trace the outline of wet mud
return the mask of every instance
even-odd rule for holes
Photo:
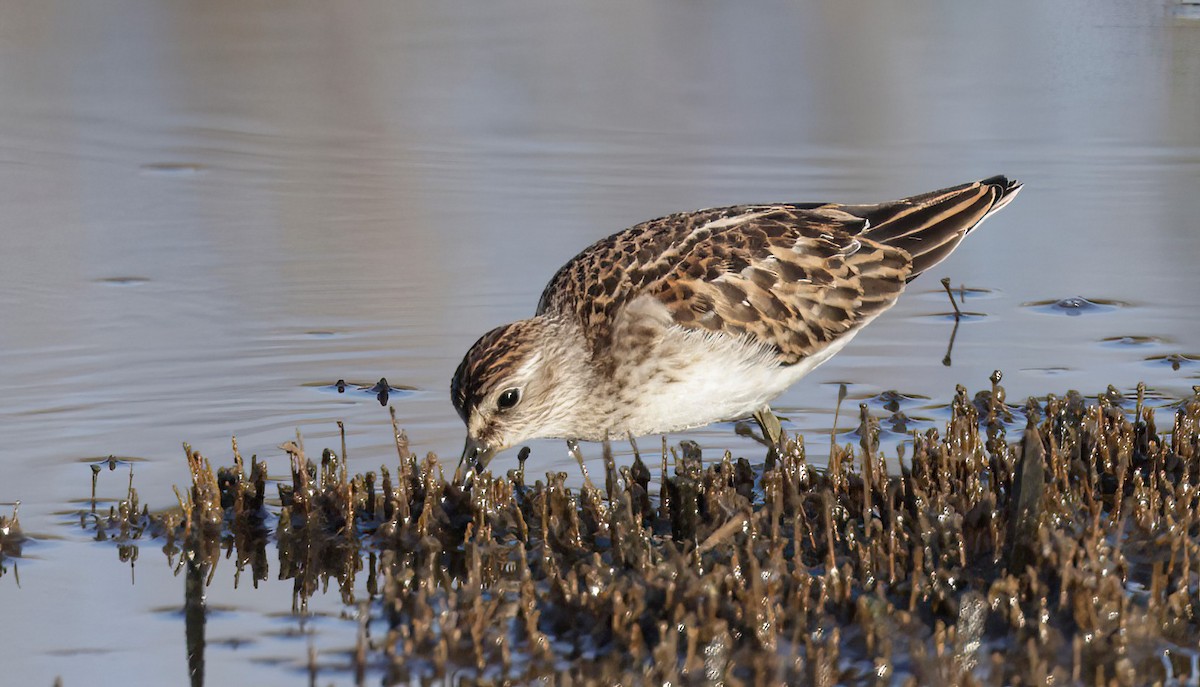
[[[357,646],[332,669],[310,656],[311,670],[350,673],[358,683],[557,684],[961,684],[966,685],[1195,683],[1200,656],[1197,584],[1200,571],[1200,391],[1172,408],[1146,408],[1142,397],[1111,392],[1087,399],[1075,392],[1008,406],[998,375],[977,395],[960,386],[944,428],[911,434],[897,474],[889,473],[879,446],[879,420],[861,405],[855,443],[835,446],[827,467],[808,464],[803,440],[794,440],[768,465],[730,456],[704,456],[693,443],[643,453],[621,466],[604,446],[603,476],[572,489],[566,473],[525,474],[524,457],[506,475],[480,474],[466,487],[451,482],[455,463],[412,454],[393,414],[397,455],[377,471],[350,475],[337,450],[310,457],[299,437],[284,446],[292,461],[289,479],[270,479],[261,461],[234,456],[220,469],[189,448],[185,454],[193,483],[177,492],[179,507],[155,514],[140,506],[134,485],[119,504],[83,519],[84,526],[125,550],[154,541],[186,580],[189,663],[194,685],[204,677],[204,588],[217,564],[235,565],[239,577],[265,580],[274,558],[277,577],[294,581],[294,612],[316,594],[337,591],[360,625]],[[1015,421],[1025,427],[1020,441],[1005,440]]]

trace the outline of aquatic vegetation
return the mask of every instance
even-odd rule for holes
[[[1077,393],[1028,400],[1018,413],[1008,407],[998,373],[989,389],[973,396],[960,386],[944,429],[913,433],[901,474],[888,474],[879,446],[879,422],[861,405],[856,446],[835,445],[827,468],[809,465],[801,439],[764,467],[727,455],[705,463],[689,441],[619,467],[606,447],[603,484],[572,489],[564,472],[530,481],[522,453],[519,466],[501,477],[482,472],[468,489],[455,484],[437,456],[416,457],[397,426],[395,467],[353,476],[333,450],[311,460],[299,439],[284,446],[291,458],[291,479],[273,483],[254,459],[248,469],[234,446],[233,466],[214,471],[206,459],[187,449],[192,484],[168,514],[139,510],[132,484],[128,501],[86,521],[99,535],[126,545],[150,537],[161,538],[170,561],[186,571],[197,598],[221,556],[265,580],[269,545],[276,542],[281,578],[294,580],[296,609],[332,582],[363,623],[349,670],[381,675],[385,684],[440,682],[450,675],[469,684],[570,680],[575,683],[1002,684],[1129,684],[1197,678],[1200,628],[1200,386],[1160,427],[1155,408],[1111,390],[1089,400]],[[369,599],[354,599],[354,578],[367,573]],[[1005,441],[1012,422],[1026,424],[1021,441]]]
[[[0,515],[0,577],[9,571],[5,561],[10,558],[16,559],[21,557],[25,538],[18,517],[19,504],[14,504],[11,517]]]

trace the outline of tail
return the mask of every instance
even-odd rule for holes
[[[983,180],[875,205],[842,206],[840,209],[867,220],[868,224],[862,235],[878,242],[903,249],[913,257],[913,267],[908,282],[939,263],[952,252],[966,235],[1013,200],[1022,187],[1021,183],[1003,176],[994,176]]]

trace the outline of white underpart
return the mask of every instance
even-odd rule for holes
[[[866,322],[845,333],[819,352],[793,365],[783,366],[778,364],[774,350],[746,339],[672,326],[665,332],[656,361],[627,371],[632,376],[651,379],[632,408],[628,408],[624,426],[609,429],[612,436],[660,434],[746,417],[759,410],[844,347]],[[655,370],[669,369],[677,381],[666,381],[665,376],[655,379]]]

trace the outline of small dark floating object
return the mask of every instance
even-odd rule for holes
[[[107,456],[95,456],[79,458],[78,462],[104,467],[113,470],[122,465],[128,465],[139,462],[144,462],[146,459],[142,457],[128,456],[109,455]]]
[[[149,278],[138,276],[116,276],[97,279],[95,283],[117,286],[130,286],[143,284],[149,282]]]
[[[902,408],[920,404],[928,403],[931,399],[929,397],[913,394],[906,394],[893,390],[886,390],[873,397],[869,398],[864,401],[870,406],[875,407],[879,407],[891,412],[895,412]]]
[[[408,392],[417,391],[416,387],[405,385],[400,385],[390,384],[385,378],[381,378],[378,382],[371,386],[362,385],[357,388],[361,391],[376,393],[386,391],[390,393],[403,392]]]
[[[369,388],[360,387],[360,390],[367,391],[375,394],[381,405],[386,405],[390,394],[397,392],[408,392],[416,390],[415,387],[407,386],[397,386],[389,384],[386,378],[382,378],[373,386]]]
[[[1129,335],[1125,336],[1117,336],[1104,338],[1100,342],[1103,346],[1124,348],[1127,347],[1138,347],[1159,345],[1166,342],[1163,338],[1152,336]]]
[[[342,394],[368,394],[375,397],[382,405],[387,405],[389,399],[396,394],[406,395],[418,389],[412,386],[391,384],[383,377],[377,382],[373,384],[368,384],[340,379],[333,383],[323,382],[310,382],[302,386],[316,388],[323,392]]]
[[[1085,310],[1092,305],[1092,303],[1082,298],[1074,297],[1076,298],[1071,298],[1063,299],[1053,304],[1055,307],[1065,311]]]
[[[386,406],[391,388],[385,378],[381,378],[371,390],[375,392],[378,400],[381,406]]]
[[[1177,371],[1184,367],[1190,367],[1200,362],[1200,355],[1189,355],[1173,353],[1167,355],[1155,356],[1146,358],[1147,363],[1157,366],[1170,366],[1172,370]]]
[[[1051,314],[1073,316],[1110,312],[1123,307],[1128,307],[1129,303],[1113,300],[1096,300],[1079,297],[1070,297],[1061,299],[1030,302],[1022,304],[1023,307],[1028,307],[1040,312]]]
[[[145,173],[157,175],[172,176],[179,176],[200,174],[207,170],[204,166],[196,163],[176,162],[159,162],[140,165],[140,170]]]

